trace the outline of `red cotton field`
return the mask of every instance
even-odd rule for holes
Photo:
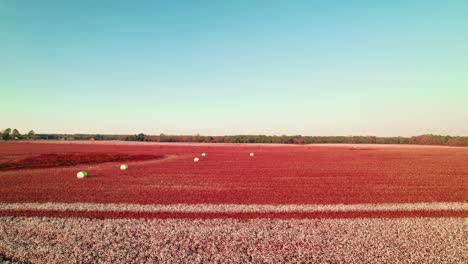
[[[357,256],[362,259],[389,260],[398,252],[383,256],[376,251],[374,256],[363,248],[352,247],[336,255],[327,256],[341,241],[325,241],[323,237],[333,235],[356,245],[378,237],[378,232],[401,232],[397,241],[415,241],[434,234],[422,233],[417,234],[412,231],[437,232],[435,240],[445,241],[446,250],[427,241],[406,244],[401,248],[419,248],[407,258],[411,260],[435,260],[441,254],[445,254],[445,260],[466,260],[463,249],[468,233],[468,148],[378,145],[289,145],[173,144],[111,142],[20,142],[0,144],[0,229],[6,235],[0,241],[0,255],[17,260],[34,262],[44,256],[59,261],[64,259],[65,252],[71,252],[67,245],[59,249],[45,242],[51,233],[58,244],[77,235],[99,234],[107,239],[122,232],[134,232],[147,241],[134,237],[127,241],[149,247],[148,255],[141,255],[146,260],[213,261],[213,253],[220,254],[220,260],[242,262],[260,257],[259,261],[345,261]],[[31,228],[37,225],[45,226],[38,239],[49,246],[53,253],[38,252],[33,246],[25,248],[11,246],[15,243],[30,243]],[[268,257],[269,250],[252,244],[258,236],[256,232],[268,227],[269,236],[257,242],[264,246],[266,238],[277,251]],[[86,250],[78,250],[74,255],[78,261],[94,260]],[[232,243],[242,254],[218,248],[224,243]],[[120,225],[118,233],[98,229],[103,225]],[[88,171],[89,178],[78,179],[75,174],[80,171]],[[152,255],[157,250],[166,250],[172,257]],[[419,256],[428,247],[440,253]],[[326,246],[321,250],[327,254],[317,255],[317,246],[320,242]],[[117,256],[114,258],[106,255],[103,261],[125,261]],[[275,243],[291,248],[280,254],[281,248],[276,248]],[[144,234],[139,228],[144,227],[157,233]],[[225,235],[233,230],[246,233],[233,236]],[[93,243],[103,251],[106,247],[95,239]],[[187,251],[178,252],[168,245],[179,246]],[[119,170],[120,164],[128,164],[128,170]],[[190,232],[191,242],[180,231]],[[286,230],[298,233],[291,238],[291,233],[281,235]],[[150,245],[151,241],[161,241],[161,246]],[[375,229],[375,233],[367,233],[366,229]],[[59,226],[67,226],[68,231],[61,230]],[[79,243],[92,243],[85,239]],[[346,226],[356,228],[352,232]],[[171,241],[164,244],[160,239]],[[143,219],[154,222],[139,222]],[[221,229],[214,231],[216,224]]]

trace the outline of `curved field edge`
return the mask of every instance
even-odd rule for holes
[[[183,262],[211,263],[216,262],[244,263],[249,262],[320,262],[347,263],[351,262],[370,263],[380,262],[419,263],[467,263],[466,247],[468,240],[468,218],[415,218],[393,219],[253,219],[249,220],[229,219],[188,220],[182,219],[83,219],[35,217],[0,217],[0,252],[8,258],[20,261],[39,262],[46,260],[55,263],[88,262],[160,262],[164,263]]]
[[[23,169],[49,168],[56,167],[75,166],[85,164],[99,164],[113,162],[121,162],[155,160],[165,159],[165,156],[161,155],[142,155],[140,154],[136,155],[122,154],[100,153],[52,153],[50,154],[42,154],[29,157],[19,158],[13,161],[5,162],[0,162],[0,171]]]

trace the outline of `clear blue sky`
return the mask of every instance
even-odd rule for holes
[[[468,1],[152,1],[40,1],[0,0],[0,100],[1,128],[16,127],[22,132],[33,128],[36,132],[80,133],[208,134],[212,135],[241,134],[361,135],[404,136],[426,133],[468,135]]]

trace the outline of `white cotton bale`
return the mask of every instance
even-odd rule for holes
[[[201,156],[206,156],[206,153],[202,153]]]
[[[123,164],[121,165],[120,166],[120,170],[127,170],[128,169],[128,165],[124,164]]]
[[[252,153],[248,154],[252,157],[254,156],[254,153]]]
[[[195,159],[194,157],[194,162],[198,162],[199,160],[199,158],[197,156]]]
[[[89,174],[85,171],[81,171],[77,173],[77,178],[81,179],[87,177],[88,175]]]

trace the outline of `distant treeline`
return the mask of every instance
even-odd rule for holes
[[[0,134],[0,138],[4,140],[113,140],[136,141],[161,142],[178,142],[219,143],[265,143],[288,144],[307,144],[330,143],[370,144],[406,144],[429,145],[467,146],[468,146],[468,137],[459,137],[435,135],[425,135],[410,137],[386,137],[364,136],[300,136],[302,135],[290,136],[285,135],[279,136],[255,135],[212,136],[190,135],[167,135],[163,134],[157,135],[146,135],[142,133],[135,135],[112,135],[90,134],[35,134],[33,129],[26,134],[21,134],[17,129],[5,129]]]
[[[134,141],[172,142],[229,143],[265,143],[288,144],[308,144],[331,143],[367,144],[407,144],[432,145],[468,146],[468,137],[458,137],[434,135],[425,135],[410,137],[386,137],[364,136],[300,136],[302,135],[290,136],[285,135],[279,136],[255,135],[214,136],[201,136],[197,135],[193,136],[164,135],[154,136],[149,136],[142,134],[137,135],[128,136],[123,140]]]

